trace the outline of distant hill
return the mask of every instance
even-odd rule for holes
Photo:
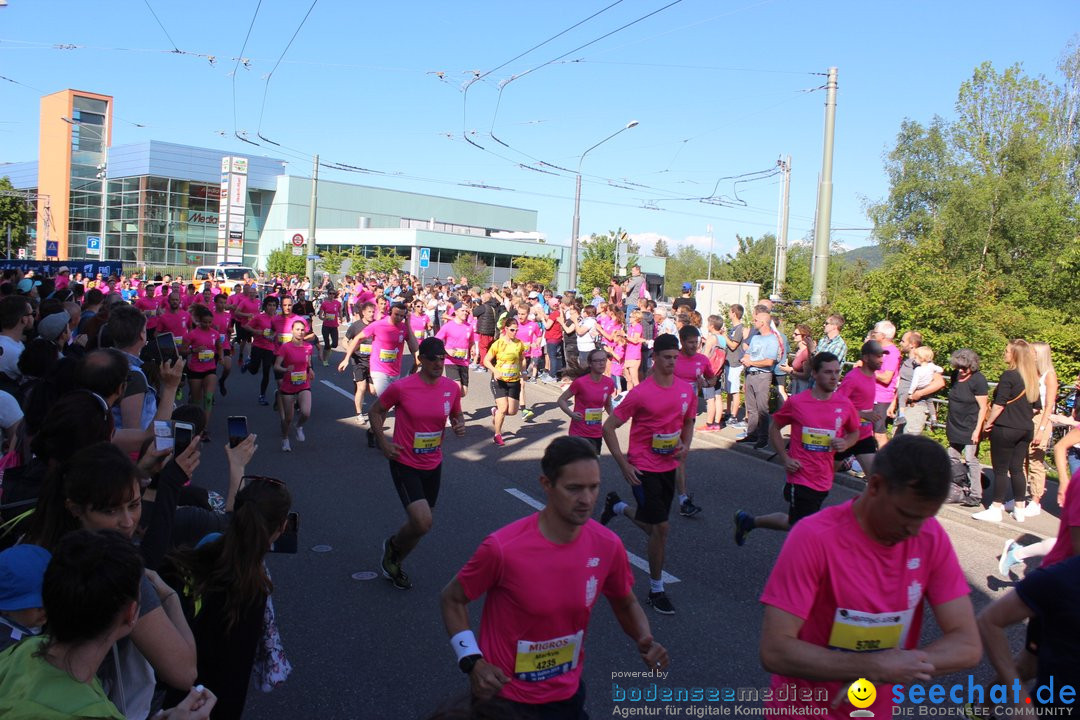
[[[853,264],[861,260],[865,262],[869,269],[874,269],[883,265],[883,253],[879,245],[869,245],[848,251],[837,256],[847,263]]]

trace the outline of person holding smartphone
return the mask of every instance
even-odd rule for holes
[[[306,440],[302,427],[311,415],[311,382],[313,375],[311,359],[314,352],[313,346],[304,341],[306,325],[302,318],[297,317],[290,328],[290,341],[280,345],[275,352],[276,359],[274,369],[280,375],[277,405],[281,422],[282,448],[283,452],[291,452],[289,433],[297,405],[300,409],[296,427],[296,438],[300,443]]]
[[[398,589],[409,589],[413,586],[400,564],[431,528],[433,508],[439,495],[442,458],[441,444],[448,418],[456,435],[464,436],[465,422],[461,407],[461,391],[457,383],[442,374],[447,352],[440,338],[426,338],[419,344],[418,355],[421,371],[392,382],[369,409],[370,425],[379,448],[389,461],[391,476],[407,516],[406,521],[395,534],[383,541],[382,573]],[[384,436],[383,427],[387,412],[396,407],[393,440],[388,442]]]

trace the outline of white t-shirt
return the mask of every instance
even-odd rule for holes
[[[577,345],[579,354],[589,352],[596,348],[596,344],[595,340],[596,334],[596,320],[591,317],[582,316],[577,323],[579,328],[588,328],[586,333],[577,335]]]
[[[913,373],[910,386],[908,393],[909,396],[916,391],[928,386],[932,380],[934,375],[944,371],[941,367],[931,362],[917,365]]]
[[[4,335],[0,335],[0,366],[0,372],[7,374],[12,380],[17,380],[22,376],[17,367],[19,359],[24,348],[24,344],[9,337]]]

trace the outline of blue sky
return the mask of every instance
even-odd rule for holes
[[[781,155],[792,155],[790,238],[798,241],[812,226],[822,150],[824,74],[829,65],[839,68],[832,227],[867,228],[864,205],[888,192],[882,163],[903,118],[951,117],[958,87],[978,64],[989,59],[998,69],[1020,61],[1027,72],[1057,79],[1057,59],[1080,25],[1080,5],[1073,0],[1037,2],[797,2],[793,0],[679,0],[644,0],[372,3],[318,0],[302,26],[310,1],[264,0],[252,26],[257,0],[103,0],[87,3],[46,0],[10,0],[0,11],[0,76],[13,82],[0,81],[0,163],[36,157],[39,96],[68,87],[114,95],[114,145],[153,139],[286,158],[290,173],[310,175],[310,156],[380,172],[372,174],[321,169],[325,178],[535,209],[550,243],[568,243],[573,209],[574,174],[549,167],[576,168],[582,152],[635,119],[640,124],[590,152],[583,161],[582,234],[623,227],[650,249],[656,237],[706,248],[711,224],[717,253],[733,251],[736,236],[774,232],[779,195],[778,176],[736,186],[720,178],[772,169]],[[867,230],[835,230],[833,239],[853,248],[867,242]],[[713,195],[741,203],[733,208],[699,201]],[[258,148],[235,139],[236,130],[266,147]],[[242,49],[249,63],[233,72]],[[563,32],[518,60],[511,59]]]

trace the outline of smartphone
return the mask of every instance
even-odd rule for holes
[[[161,333],[156,335],[156,342],[159,355],[162,363],[167,362],[176,362],[179,358],[173,333]]]
[[[174,448],[175,455],[180,455],[186,450],[193,440],[193,425],[189,423],[176,421],[173,428]]]
[[[297,512],[289,512],[288,514],[285,528],[281,536],[271,545],[270,552],[275,553],[282,553],[293,554],[297,553],[298,544],[299,517]]]
[[[227,428],[229,440],[229,447],[237,447],[248,435],[247,416],[229,416],[227,422]]]
[[[174,449],[174,442],[172,424],[168,421],[163,421],[155,420],[153,424],[154,428],[155,451],[162,451]]]

